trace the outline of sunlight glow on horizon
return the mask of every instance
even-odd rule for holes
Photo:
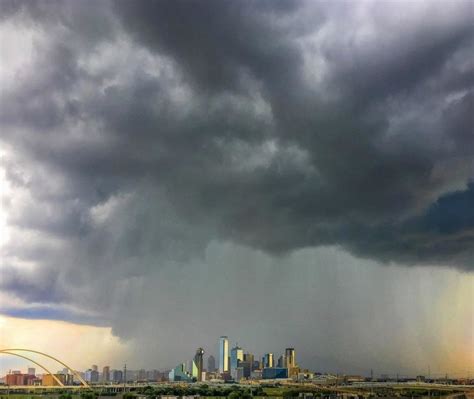
[[[120,341],[120,339],[113,335],[110,327],[100,327],[88,325],[81,325],[63,321],[49,320],[34,320],[17,318],[0,315],[0,338],[2,348],[24,348],[42,351],[56,357],[80,371],[88,368],[93,364],[107,365],[118,368],[122,367],[124,361],[129,357],[127,344]],[[18,359],[12,356],[0,356],[0,376],[5,375],[10,368],[16,368],[27,369],[28,361]],[[47,359],[41,358],[40,363],[55,370],[59,370],[63,367]],[[37,368],[37,373],[43,372]],[[41,357],[34,357],[35,361]]]

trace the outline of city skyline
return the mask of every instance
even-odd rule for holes
[[[301,368],[303,373],[309,372],[321,375],[333,376],[338,375],[342,377],[362,377],[368,379],[380,380],[387,379],[394,380],[423,378],[437,380],[451,379],[472,380],[472,376],[469,370],[464,373],[432,372],[429,364],[426,373],[417,375],[408,374],[406,375],[398,373],[394,374],[390,374],[383,372],[378,373],[371,369],[368,373],[359,375],[352,373],[333,373],[322,371],[314,371],[307,369]],[[108,383],[125,383],[123,376],[126,369],[114,368],[105,365],[102,372],[99,371],[95,377],[87,374],[91,371],[96,371],[93,364],[91,367],[83,371],[77,370],[88,383],[95,383],[99,384]],[[147,369],[139,368],[141,369],[127,369],[127,382],[142,382],[146,381],[153,382],[165,382],[169,381],[168,376],[173,369],[166,368],[162,369],[157,368]],[[43,369],[37,372],[35,367],[24,366],[17,369],[10,369],[4,376],[0,375],[0,378],[4,378],[8,375],[25,375],[34,376],[41,378],[48,375]],[[56,371],[56,376],[61,375],[67,375],[73,377],[67,369]],[[204,368],[204,373],[216,373],[217,369]],[[274,365],[274,367],[269,367],[279,369],[285,366]],[[186,362],[182,363],[185,371],[188,367]],[[79,384],[78,380],[74,378],[75,383]],[[196,377],[195,382],[200,382]],[[108,369],[107,374],[104,370]],[[266,361],[262,359],[263,364]]]
[[[224,342],[232,348],[227,351],[227,369],[223,368],[218,364],[212,350],[206,351],[199,346],[191,360],[180,359],[181,363],[177,367],[182,366],[184,372],[193,370],[193,377],[202,374],[195,374],[200,370],[207,372],[216,373],[229,378],[235,378],[234,371],[237,366],[241,366],[240,362],[247,362],[249,357],[254,365],[250,365],[252,371],[254,367],[267,368],[285,368],[289,370],[295,368],[302,372],[310,372],[314,373],[352,376],[359,375],[366,378],[417,378],[421,375],[427,378],[443,379],[448,377],[452,378],[471,379],[472,369],[458,370],[442,370],[433,368],[428,364],[426,370],[419,370],[415,373],[391,373],[386,370],[380,370],[375,373],[373,367],[361,373],[354,373],[355,369],[336,370],[323,369],[314,370],[296,362],[296,353],[293,347],[280,348],[276,353],[267,352],[262,348],[255,354],[242,347],[236,342],[232,345],[228,336],[220,336],[217,346],[216,353],[220,353]],[[123,375],[127,375],[130,381],[144,380],[155,381],[158,375],[167,380],[169,372],[175,367],[155,365],[149,369],[141,367],[129,368],[125,362],[122,367],[92,364],[85,370],[76,369],[87,382],[97,383],[117,381],[123,383]],[[23,373],[22,369],[27,370],[25,375],[32,375],[43,376],[47,374],[43,369],[30,366],[31,362],[24,359],[13,358],[16,362],[9,364],[16,364],[18,368],[12,367],[7,370],[0,369],[0,378],[8,374]],[[72,375],[68,368],[57,370],[59,374]],[[156,377],[148,379],[149,373],[153,373]],[[42,360],[42,364],[49,363],[47,358],[46,361]],[[200,381],[199,377],[195,377],[195,381]],[[209,368],[209,364],[214,365]],[[50,370],[55,370],[52,366]]]
[[[199,346],[192,360],[184,361],[176,367],[182,367],[185,372],[193,369],[193,373],[199,371],[224,376],[235,379],[232,374],[235,369],[251,359],[251,369],[276,368],[297,368],[299,372],[309,372],[321,374],[331,374],[323,370],[310,370],[299,365],[296,361],[296,355],[295,348],[290,347],[281,350],[279,360],[282,364],[275,362],[275,357],[273,353],[265,353],[261,350],[262,355],[258,361],[259,357],[245,350],[236,343],[232,348],[228,357],[228,370],[220,371],[221,367],[216,367],[215,358],[211,353],[206,357],[208,367],[203,368],[205,351]],[[166,377],[174,368],[155,368],[151,370],[143,369],[129,369],[125,363],[122,368],[115,368],[108,365],[101,366],[93,364],[86,370],[76,370],[88,383],[94,383],[136,381],[155,381]],[[9,369],[7,374],[17,375],[22,374],[30,376],[46,376],[48,372],[40,367],[38,374],[36,367],[24,366],[29,363],[23,359],[25,374],[22,369],[16,370]],[[372,368],[370,372],[361,376],[373,378],[381,377],[386,378],[419,378],[419,376],[381,373],[377,375]],[[426,374],[422,376],[426,378],[435,378],[446,377],[451,373],[432,373],[429,365]],[[458,373],[450,374],[451,378],[470,379],[470,370],[466,370],[466,374]],[[57,375],[69,375],[73,377],[72,373],[67,367],[57,371]],[[228,336],[220,336],[218,345],[220,350],[222,346],[222,338],[228,339]],[[196,374],[194,382],[203,381]],[[344,372],[342,375],[356,376]],[[81,382],[75,378],[77,384]],[[123,376],[127,376],[125,381]],[[13,349],[14,353],[18,350]]]
[[[284,363],[282,348],[296,348],[297,363],[309,369],[366,375],[371,369],[387,374],[414,375],[431,373],[474,374],[474,163],[472,55],[474,51],[473,2],[469,0],[438,1],[214,0],[108,0],[98,1],[52,0],[22,1],[0,0],[0,346],[10,348],[30,348],[53,354],[84,370],[94,364],[135,369],[173,368],[188,379],[182,359],[192,360],[198,348],[215,357],[216,367],[227,362],[236,343],[254,355],[273,354],[273,363]],[[1,355],[0,372],[16,368],[22,361]],[[220,350],[216,342],[222,333],[231,339]],[[234,352],[234,363],[249,363]]]

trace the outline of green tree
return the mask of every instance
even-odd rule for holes
[[[231,399],[248,399],[252,398],[252,396],[249,391],[244,391],[237,389],[236,389],[229,393],[228,398]]]
[[[286,398],[298,397],[299,396],[299,392],[298,390],[294,390],[290,389],[291,390],[285,390],[283,393],[283,397]]]
[[[96,399],[97,397],[97,395],[93,392],[89,391],[87,392],[82,392],[80,396],[81,398],[82,399]]]

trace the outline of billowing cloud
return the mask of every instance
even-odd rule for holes
[[[2,290],[31,304],[59,304],[54,317],[71,305],[77,321],[89,320],[91,310],[101,309],[101,322],[110,323],[119,335],[132,338],[137,330],[132,327],[159,305],[160,315],[152,317],[151,326],[175,325],[172,309],[181,312],[176,327],[200,309],[189,305],[191,292],[223,319],[208,295],[190,288],[196,272],[227,287],[230,282],[215,275],[228,273],[231,268],[224,260],[221,269],[204,272],[210,247],[241,248],[253,262],[278,262],[304,250],[319,257],[328,247],[379,263],[403,266],[441,266],[470,272],[474,266],[473,133],[472,128],[473,68],[472,4],[468,1],[442,3],[343,3],[276,1],[191,1],[39,2],[3,1],[0,31],[5,61],[1,67],[2,93],[0,98],[2,202],[7,238],[1,249]],[[270,306],[257,292],[254,301]],[[128,322],[124,323],[120,311],[126,309]],[[243,292],[230,297],[244,301]],[[238,276],[239,283],[245,287],[246,277]],[[242,322],[242,314],[228,317]],[[218,329],[218,319],[207,324]]]

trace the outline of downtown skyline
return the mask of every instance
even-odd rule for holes
[[[170,369],[201,347],[219,359],[215,338],[227,333],[252,353],[279,353],[283,348],[296,347],[299,364],[309,369],[365,375],[372,369],[388,374],[414,375],[427,373],[474,374],[474,160],[472,55],[474,51],[473,3],[469,0],[438,1],[212,0],[136,1],[0,0],[0,342],[2,347],[24,347],[52,353],[85,371],[91,364]],[[25,364],[4,356],[0,357],[0,374]]]
[[[79,377],[75,376],[67,367],[60,369],[56,372],[52,366],[50,370],[67,385],[79,385],[83,382],[93,385],[99,385],[142,384],[147,382],[169,383],[176,382],[191,383],[200,382],[213,383],[234,382],[238,383],[252,380],[257,383],[267,380],[278,379],[298,381],[319,381],[317,384],[325,380],[333,382],[339,378],[350,383],[376,381],[407,382],[411,381],[443,383],[449,379],[455,384],[458,380],[462,383],[472,380],[471,371],[466,369],[465,373],[432,372],[429,364],[425,374],[391,374],[383,372],[379,373],[371,369],[361,374],[334,372],[329,372],[325,370],[311,370],[298,363],[295,348],[288,347],[278,353],[272,353],[261,351],[261,356],[249,352],[236,343],[228,351],[229,343],[228,336],[220,336],[218,343],[219,362],[217,363],[214,355],[199,347],[192,359],[182,360],[176,367],[147,369],[143,368],[130,369],[125,362],[122,368],[116,368],[108,365],[100,366],[94,363],[86,370],[75,370]],[[52,385],[53,381],[47,371],[41,367],[40,363],[35,364],[23,361],[23,365],[17,369],[9,369],[5,375],[0,375],[0,380],[11,385],[45,385]],[[21,349],[10,349],[15,353]],[[8,382],[23,380],[22,383]],[[42,364],[48,358],[41,358]],[[225,358],[221,354],[228,354]]]

